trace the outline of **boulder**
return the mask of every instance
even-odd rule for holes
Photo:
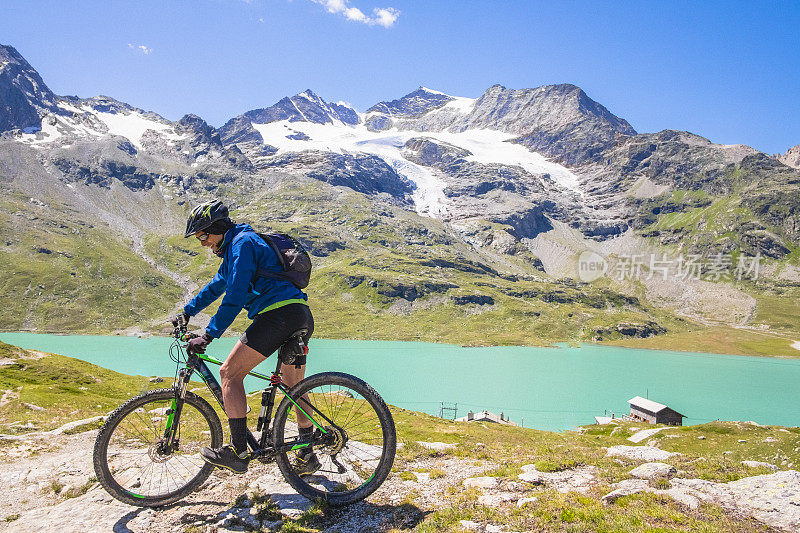
[[[543,484],[562,493],[573,492],[585,493],[593,486],[598,483],[598,471],[597,467],[588,465],[576,467],[577,468],[555,472],[541,472],[536,469],[535,464],[522,465],[523,474],[518,475],[519,479],[530,483]]]
[[[515,501],[519,498],[519,495],[512,492],[499,492],[501,493],[485,494],[478,498],[478,503],[490,507],[500,507],[503,503]]]
[[[606,456],[618,456],[636,460],[649,461],[662,461],[674,456],[680,455],[679,453],[666,451],[661,449],[649,446],[636,446],[617,445],[608,448]]]
[[[492,477],[484,476],[485,477],[466,478],[462,483],[465,488],[471,488],[492,489],[498,486],[499,482],[496,477]]]
[[[625,480],[611,486],[617,487],[613,491],[603,496],[602,501],[609,504],[613,503],[621,497],[645,491],[650,490],[648,482],[642,479],[634,479],[632,480]]]
[[[666,495],[668,496],[677,502],[687,507],[691,510],[695,510],[699,505],[699,498],[687,492],[677,489],[671,488],[663,491],[654,491],[658,494]]]
[[[523,507],[528,504],[530,503],[534,503],[538,500],[537,499],[536,497],[528,497],[524,498],[520,498],[517,502],[517,506],[519,507]]]
[[[436,451],[445,451],[456,447],[455,443],[434,442],[420,441],[416,443],[425,448],[430,449]]]
[[[636,478],[649,480],[666,477],[667,478],[672,476],[677,473],[676,468],[668,464],[659,462],[644,463],[630,471],[630,475]]]
[[[757,468],[762,467],[769,468],[773,470],[778,470],[777,466],[773,464],[765,462],[745,460],[741,463],[748,467]]]
[[[790,470],[764,475],[748,477],[727,483],[718,483],[697,479],[672,479],[673,489],[695,496],[702,500],[717,504],[730,511],[748,515],[771,527],[787,531],[800,531],[800,472]]]

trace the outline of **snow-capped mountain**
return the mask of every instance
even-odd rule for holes
[[[514,141],[532,149],[570,164],[585,162],[610,146],[619,135],[636,135],[635,130],[624,120],[612,114],[604,107],[591,99],[579,88],[572,84],[543,86],[535,89],[511,90],[496,84],[477,99],[452,97],[423,87],[399,100],[377,104],[369,109],[366,122],[372,129],[383,130],[393,127],[402,130],[458,132],[473,129],[486,129],[507,133],[514,136]]]
[[[308,122],[316,124],[358,124],[360,120],[357,112],[347,104],[326,102],[309,89],[291,97],[286,97],[270,107],[249,111],[230,120],[220,128],[221,137],[225,143],[233,143],[253,141],[258,142],[264,140],[248,126],[253,123],[262,124],[267,124],[278,121],[297,122]]]
[[[261,168],[275,168],[275,157],[289,153],[305,152],[337,154],[349,159],[352,165],[360,156],[369,155],[381,159],[398,175],[413,184],[412,202],[419,213],[453,220],[480,212],[508,215],[508,205],[525,205],[524,195],[528,192],[563,191],[565,195],[579,194],[577,177],[567,169],[518,144],[506,142],[515,139],[513,135],[496,130],[464,128],[460,131],[420,131],[409,128],[375,130],[368,120],[376,115],[376,111],[368,112],[366,123],[359,120],[337,120],[328,111],[332,106],[309,91],[290,98],[286,98],[271,108],[247,113],[237,118],[235,123],[239,132],[252,132],[246,135],[227,135],[228,140],[245,139],[235,144]],[[404,98],[371,108],[385,109],[394,116],[423,113],[424,118],[453,102],[460,103],[464,100],[421,88]],[[459,165],[439,165],[430,159],[417,157],[414,150],[422,140],[430,146],[451,147],[463,154]],[[288,169],[300,166],[302,172],[308,172],[308,162],[298,158],[284,159]],[[296,103],[314,101],[314,114],[305,111],[301,116],[295,108]],[[508,182],[515,179],[527,182],[524,188]],[[488,194],[480,206],[473,201],[475,197]],[[504,201],[499,195],[515,195]]]
[[[330,304],[343,294],[362,299],[365,310],[380,300],[394,313],[416,312],[410,302],[430,294],[429,304],[496,305],[503,324],[511,308],[530,318],[530,300],[592,306],[604,315],[610,294],[557,279],[575,276],[576,257],[587,249],[603,256],[675,250],[689,254],[739,252],[785,260],[800,237],[800,171],[793,168],[795,150],[777,160],[744,145],[719,145],[692,133],[668,130],[641,134],[574,85],[563,84],[516,90],[494,85],[477,98],[449,95],[423,86],[402,97],[379,102],[361,113],[348,104],[328,102],[310,89],[232,118],[218,130],[194,114],[174,121],[105,96],[86,98],[53,95],[37,72],[13,48],[0,46],[0,186],[6,198],[0,226],[6,244],[0,251],[20,258],[13,292],[3,300],[27,302],[30,317],[53,306],[42,291],[34,299],[30,283],[45,271],[63,274],[60,284],[95,284],[97,294],[111,294],[97,263],[146,288],[148,302],[162,294],[163,274],[190,290],[174,265],[198,267],[191,250],[176,243],[148,237],[180,228],[186,205],[214,196],[225,197],[240,219],[301,234],[317,258],[332,256],[320,275]],[[731,317],[752,317],[751,296],[714,287],[706,301],[702,285],[676,283],[651,285],[644,290],[658,302],[669,300],[679,309],[719,310],[719,300],[736,301]],[[647,315],[636,299],[612,294],[611,316],[623,305]],[[100,248],[121,259],[113,267],[89,253]],[[518,279],[537,284],[546,278],[559,287],[511,287]],[[44,270],[26,273],[46,255],[53,260]],[[576,338],[592,338],[592,330],[577,324]],[[141,304],[131,299],[131,314]]]
[[[366,113],[374,113],[384,115],[388,117],[418,117],[433,109],[438,108],[455,99],[454,97],[421,86],[416,90],[398,99],[390,101],[377,103],[368,109]],[[379,127],[375,129],[386,129]]]
[[[309,89],[268,106],[243,113],[216,130],[194,114],[175,122],[104,96],[85,98],[54,96],[35,71],[12,47],[1,47],[0,85],[7,110],[0,118],[5,137],[37,150],[47,166],[67,181],[83,179],[104,184],[103,175],[119,178],[130,187],[150,187],[158,181],[187,184],[213,175],[218,182],[234,181],[241,176],[278,171],[308,177],[368,194],[382,195],[423,215],[439,218],[463,228],[476,218],[510,226],[517,239],[534,238],[557,221],[580,231],[585,238],[600,240],[624,234],[635,221],[642,200],[681,186],[699,187],[758,152],[749,147],[717,145],[690,133],[665,131],[657,134],[639,134],[627,123],[587,96],[578,86],[563,84],[516,90],[494,85],[476,99],[449,95],[423,86],[397,99],[377,103],[361,114],[347,104],[328,102]]]

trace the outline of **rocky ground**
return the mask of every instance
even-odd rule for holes
[[[732,520],[742,520],[766,531],[797,531],[800,526],[800,471],[786,470],[723,483],[683,478],[676,468],[663,462],[679,455],[646,445],[620,445],[607,448],[607,456],[637,467],[630,469],[629,478],[615,483],[607,494],[598,466],[582,465],[556,472],[541,472],[532,464],[522,465],[520,474],[485,475],[502,471],[502,466],[487,460],[454,456],[446,452],[455,446],[431,441],[418,443],[429,452],[405,461],[368,500],[344,509],[324,509],[297,495],[281,477],[275,464],[254,464],[248,474],[239,477],[218,470],[199,491],[175,505],[160,509],[134,508],[112,499],[95,481],[91,461],[91,450],[96,430],[69,435],[69,429],[16,437],[4,436],[0,450],[0,506],[3,510],[0,531],[35,531],[43,529],[86,532],[269,531],[371,531],[404,530],[428,526],[425,518],[452,505],[452,500],[468,496],[478,500],[473,505],[488,508],[496,519],[462,519],[452,524],[456,529],[491,532],[512,531],[499,517],[521,511],[535,513],[553,493],[576,494],[601,499],[609,514],[619,498],[646,491],[674,501],[688,516],[704,505],[716,505]],[[650,429],[642,438],[630,437],[633,444],[653,435]],[[778,469],[765,462],[749,466]]]

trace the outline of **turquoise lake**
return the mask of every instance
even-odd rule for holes
[[[440,402],[457,403],[459,417],[469,410],[486,410],[507,415],[512,421],[537,429],[562,430],[594,422],[594,416],[613,412],[619,415],[629,412],[627,399],[639,395],[666,404],[686,416],[684,424],[698,424],[713,420],[752,420],[764,424],[792,426],[800,425],[800,360],[631,349],[591,345],[548,348],[512,347],[465,348],[461,346],[412,342],[311,340],[307,373],[334,370],[355,374],[368,382],[392,405],[438,415]],[[172,339],[107,336],[49,335],[25,333],[0,333],[2,342],[77,358],[126,374],[173,376],[175,367],[167,352]],[[210,345],[208,354],[224,360],[237,339],[224,337]],[[270,358],[256,369],[267,374],[274,368],[274,358]],[[260,381],[248,377],[248,392],[259,388]]]

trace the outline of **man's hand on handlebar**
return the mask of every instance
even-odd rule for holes
[[[206,347],[212,342],[213,338],[206,333],[203,334],[203,335],[193,338],[188,342],[187,347],[187,352],[199,354],[205,353]]]

